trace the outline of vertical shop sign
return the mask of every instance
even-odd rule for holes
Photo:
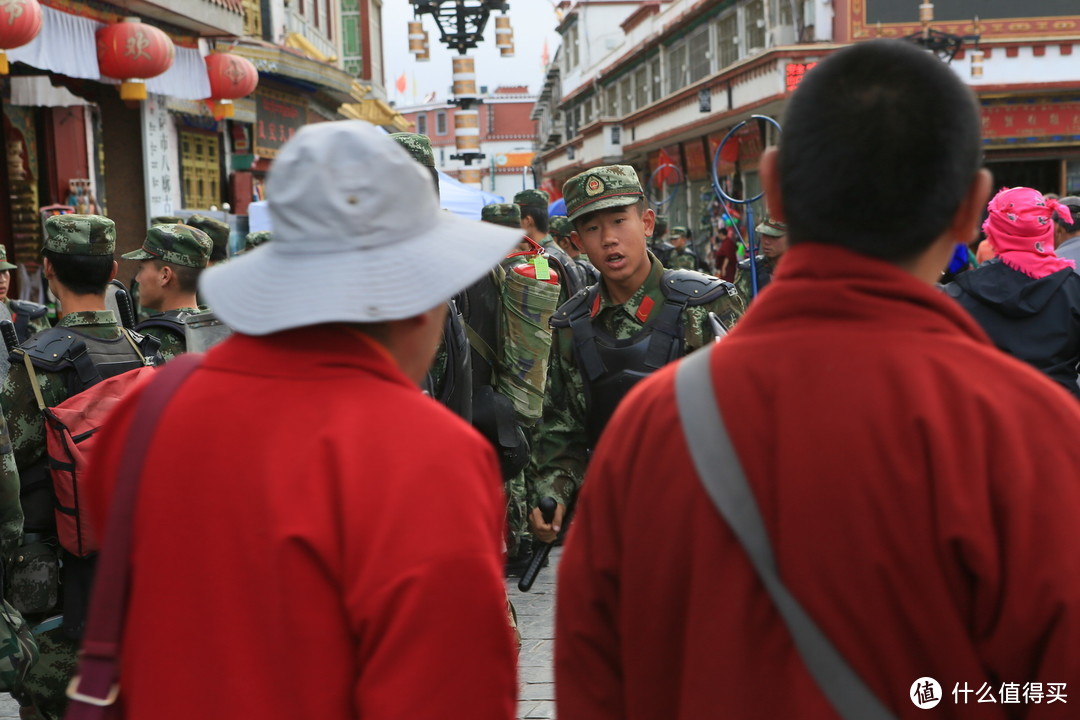
[[[173,156],[175,151],[170,141],[171,130],[169,114],[165,106],[165,95],[150,94],[146,101],[142,103],[142,131],[145,191],[147,218],[156,216],[173,214],[173,168],[177,164]]]

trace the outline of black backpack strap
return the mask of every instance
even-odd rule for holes
[[[716,277],[692,270],[666,270],[663,274],[661,281],[661,289],[665,299],[691,307],[708,304],[726,295],[736,297],[738,292],[734,284],[727,282]]]
[[[570,328],[572,333],[574,352],[578,360],[580,369],[588,380],[595,380],[606,370],[595,343],[596,334],[591,322],[591,308],[599,299],[600,286],[596,284],[577,293],[559,308],[555,312],[549,322],[552,328]]]

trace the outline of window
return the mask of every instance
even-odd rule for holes
[[[427,135],[427,113],[422,113],[417,116],[416,121],[416,133],[423,135]]]
[[[667,50],[667,81],[666,94],[672,94],[687,85],[687,59],[688,53],[686,41],[681,41]]]
[[[221,204],[221,179],[219,155],[219,138],[215,134],[187,131],[180,131],[181,153],[181,169],[183,196],[182,201],[185,208],[206,209]]]
[[[360,35],[360,17],[358,0],[342,0],[341,5],[342,42],[343,66],[346,72],[358,78],[362,72],[362,55]]]
[[[688,40],[688,64],[689,82],[693,83],[706,77],[711,73],[711,65],[712,49],[710,39],[709,25],[705,25],[692,33]]]
[[[766,33],[764,13],[764,0],[753,0],[744,7],[746,49],[747,53],[765,48],[765,39]]]
[[[445,111],[436,112],[436,135],[443,135],[447,134],[447,117]]]
[[[779,4],[779,9],[778,16],[780,25],[802,25],[803,21],[803,3],[799,2],[793,3],[788,0],[777,0]],[[795,15],[794,20],[792,13],[794,4]]]
[[[662,84],[661,59],[659,53],[649,62],[649,76],[651,80],[651,85],[650,102],[663,97]]]
[[[261,4],[260,0],[242,0],[242,4],[244,17],[244,35],[249,37],[262,38],[261,10]]]
[[[634,100],[631,76],[625,75],[618,81],[618,89],[621,106],[626,114],[633,112],[637,109],[634,104]]]
[[[608,116],[616,117],[620,115],[619,107],[617,86],[613,83],[605,88],[604,92],[605,102],[605,111]]]
[[[566,70],[569,71],[576,67],[579,62],[579,49],[578,28],[577,23],[567,28],[563,36],[563,45],[566,49],[565,56],[566,66]]]
[[[717,21],[717,42],[719,69],[725,68],[735,63],[739,57],[738,28],[737,15],[734,11]]]
[[[646,106],[650,103],[650,87],[648,77],[648,70],[647,66],[643,65],[633,72],[634,104],[635,109],[640,109]]]

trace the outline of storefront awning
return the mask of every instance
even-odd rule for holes
[[[120,81],[101,77],[97,59],[96,31],[105,25],[94,20],[42,6],[43,19],[41,32],[34,40],[22,47],[6,51],[10,61],[21,62],[36,68],[79,79],[86,79],[112,84]],[[171,68],[163,74],[147,81],[147,91],[179,98],[194,100],[207,98],[210,94],[209,81],[202,53],[199,49],[176,46],[175,60]]]
[[[355,78],[332,64],[315,60],[298,53],[265,43],[260,43],[247,39],[234,46],[230,44],[229,52],[246,58],[252,62],[260,72],[302,82],[323,92],[338,102],[348,102],[354,99],[352,91]]]

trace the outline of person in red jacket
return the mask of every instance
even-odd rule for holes
[[[164,720],[449,718],[511,720],[516,706],[516,653],[507,615],[502,552],[505,501],[495,452],[476,431],[417,387],[431,363],[443,326],[447,299],[479,278],[511,250],[521,233],[441,213],[428,173],[382,131],[358,120],[307,125],[282,148],[267,183],[275,240],[203,274],[200,288],[235,334],[209,352],[160,415],[141,479],[134,527],[132,581],[121,650],[120,697],[126,718]],[[107,424],[87,492],[95,519],[104,519],[139,394],[126,398]],[[413,257],[443,255],[439,269],[418,281]]]
[[[1080,673],[1080,444],[1061,441],[1061,428],[1080,428],[1080,411],[1069,394],[1032,368],[997,350],[974,320],[933,285],[958,243],[973,239],[992,181],[980,164],[980,118],[974,96],[945,64],[909,43],[882,40],[859,43],[835,53],[808,73],[788,103],[780,145],[762,158],[761,173],[771,216],[787,223],[791,246],[771,285],[726,338],[707,350],[716,403],[761,515],[779,578],[873,696],[896,718],[920,718],[931,703],[937,718],[1072,718]],[[741,544],[706,493],[687,449],[675,399],[675,364],[645,380],[623,401],[596,448],[561,562],[556,624],[556,687],[559,720],[696,720],[704,718],[835,720],[840,716],[816,681],[766,588]],[[710,390],[698,383],[686,387],[699,397]]]

